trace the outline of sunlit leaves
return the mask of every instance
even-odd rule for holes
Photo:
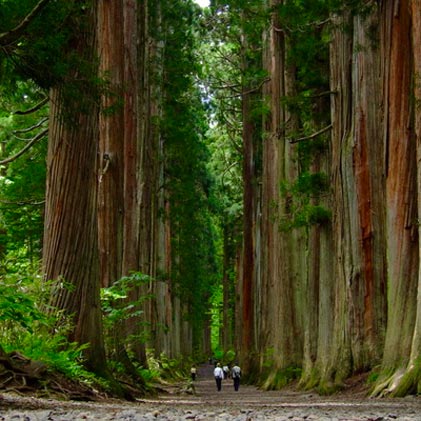
[[[152,280],[150,277],[141,273],[134,273],[129,276],[124,277],[115,282],[110,287],[101,289],[101,297],[102,309],[106,319],[106,322],[105,326],[110,329],[116,326],[116,324],[128,319],[141,316],[143,312],[140,308],[141,304],[146,300],[150,299],[151,295],[142,295],[135,301],[129,299],[135,295],[131,293]]]

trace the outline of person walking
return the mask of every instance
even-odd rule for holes
[[[237,361],[233,366],[231,374],[233,379],[234,389],[236,391],[240,390],[239,389],[240,382],[241,376],[241,369],[238,364]]]
[[[197,370],[195,365],[194,364],[191,368],[190,372],[192,381],[195,381],[197,373]]]
[[[227,379],[229,375],[229,370],[230,372],[228,365],[224,365],[223,368],[224,375],[224,379]]]
[[[218,362],[214,370],[214,375],[216,383],[217,389],[219,391],[221,391],[222,383],[222,379],[224,378],[224,374],[220,364]]]

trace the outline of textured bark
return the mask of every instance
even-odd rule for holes
[[[123,75],[124,83],[123,87],[124,113],[123,123],[124,127],[124,168],[123,181],[124,201],[122,274],[127,276],[130,272],[139,270],[139,231],[140,207],[139,188],[141,181],[139,174],[139,159],[140,139],[138,127],[139,114],[138,91],[139,76],[138,71],[139,64],[138,43],[139,36],[138,29],[139,24],[138,15],[138,2],[134,0],[123,0],[123,19],[124,25],[123,38],[124,62]]]
[[[123,179],[124,157],[124,130],[123,85],[124,81],[123,14],[122,0],[118,1],[104,0],[99,5],[98,37],[99,43],[100,73],[107,81],[107,90],[102,97],[102,108],[99,119],[100,129],[99,155],[102,161],[99,177],[99,199],[98,218],[100,257],[101,277],[103,286],[107,287],[111,285],[122,276],[122,257],[124,200]]]
[[[138,237],[139,211],[138,188],[138,167],[137,94],[137,9],[135,0],[122,0],[117,2],[105,1],[100,3],[98,28],[100,68],[100,74],[107,80],[107,88],[102,97],[102,111],[100,115],[100,156],[103,162],[99,178],[99,237],[101,256],[102,281],[105,286],[109,286],[119,278],[139,268],[139,250]]]
[[[140,129],[140,150],[141,176],[140,195],[141,199],[140,248],[140,266],[142,271],[155,279],[143,291],[154,294],[154,298],[147,304],[145,309],[148,321],[151,325],[151,334],[148,340],[148,347],[153,348],[158,356],[162,352],[171,357],[175,356],[173,338],[176,332],[172,329],[173,313],[173,307],[171,291],[171,281],[169,275],[171,271],[171,228],[169,222],[169,202],[165,199],[164,176],[163,139],[160,135],[157,123],[162,116],[162,63],[163,46],[152,33],[158,27],[162,32],[161,2],[151,1],[145,1],[140,5],[141,15],[141,43],[140,76],[139,99],[140,115],[139,123]]]
[[[387,117],[385,139],[387,147],[387,180],[386,185],[388,272],[388,321],[383,359],[383,368],[386,375],[380,377],[374,394],[384,393],[403,394],[417,387],[421,375],[415,360],[419,357],[419,327],[418,320],[419,302],[417,298],[419,283],[419,236],[417,224],[419,197],[417,193],[417,166],[419,115],[418,107],[413,107],[412,90],[415,85],[415,93],[419,93],[419,87],[417,83],[419,64],[419,3],[403,0],[394,4],[388,4],[384,9],[384,28],[385,66],[387,73],[385,99]],[[411,27],[411,6],[414,13]],[[402,378],[406,368],[408,374]]]
[[[410,353],[411,341],[415,318],[418,268],[418,234],[415,222],[417,217],[416,188],[416,152],[413,131],[411,127],[410,93],[411,83],[411,54],[410,25],[407,0],[401,0],[399,10],[395,10],[390,6],[385,11],[386,36],[391,36],[386,39],[386,63],[388,67],[387,114],[386,138],[387,148],[387,199],[388,277],[388,323],[383,364],[387,367],[394,367],[407,361]]]
[[[102,162],[99,178],[99,199],[98,219],[102,280],[103,286],[110,286],[119,279],[139,269],[139,230],[138,226],[140,217],[138,194],[138,158],[139,152],[137,122],[138,115],[137,108],[137,11],[136,2],[132,0],[100,2],[98,29],[100,73],[107,80],[107,89],[102,96],[102,109],[100,115],[100,155]],[[121,328],[116,329],[116,353],[130,371],[133,371],[125,350],[124,338],[141,333],[140,321],[138,317],[128,319]],[[146,358],[143,344],[138,340],[128,344],[141,364],[146,364]],[[135,302],[139,299],[140,288],[136,287],[130,291],[127,302]]]
[[[97,373],[105,374],[106,366],[102,332],[101,311],[99,299],[100,280],[99,275],[97,217],[97,164],[98,142],[98,110],[89,94],[93,95],[92,88],[87,82],[80,82],[89,77],[75,68],[69,78],[79,90],[73,101],[68,99],[63,88],[56,88],[51,93],[49,144],[47,162],[47,184],[44,239],[43,268],[45,279],[50,280],[64,281],[70,284],[72,288],[63,288],[59,282],[52,298],[52,304],[72,315],[75,325],[70,339],[82,343],[89,343],[90,347],[85,352],[87,366]],[[89,31],[78,35],[73,48],[89,63],[94,62],[96,47],[94,33]],[[90,24],[95,28],[95,15],[92,11]]]
[[[303,368],[300,386],[304,388],[314,388],[319,382],[323,368],[328,365],[331,349],[331,334],[333,327],[332,309],[334,308],[334,266],[331,261],[334,252],[332,228],[329,223],[324,225],[311,227],[309,231],[307,264],[308,274],[303,283],[303,290],[306,292],[301,310],[303,321]],[[312,170],[318,172],[323,170],[329,174],[330,156],[329,150],[316,158]],[[322,201],[323,205],[329,209],[332,205],[330,197]]]
[[[124,54],[123,81],[123,99],[124,103],[123,114],[123,124],[124,128],[123,147],[124,166],[123,175],[123,201],[124,205],[123,224],[122,257],[122,276],[128,276],[133,272],[141,271],[140,264],[140,252],[139,227],[141,218],[140,205],[140,189],[143,181],[139,169],[139,162],[140,138],[138,122],[140,114],[139,109],[139,51],[140,47],[139,38],[139,17],[138,2],[134,0],[123,0],[122,6],[123,10],[123,47]],[[128,321],[127,329],[129,334],[134,335],[137,339],[130,344],[130,348],[138,361],[145,367],[147,366],[146,353],[144,340],[140,339],[143,332],[144,316],[139,316]],[[142,292],[141,287],[136,287],[129,296],[129,301],[138,301],[141,297]]]
[[[333,221],[334,245],[335,288],[333,310],[333,331],[330,338],[324,338],[330,343],[329,358],[324,358],[323,353],[329,346],[325,340],[317,355],[322,360],[317,362],[322,388],[330,388],[329,384],[341,383],[343,379],[355,372],[366,370],[378,363],[380,358],[386,318],[385,311],[385,287],[384,282],[386,267],[384,218],[384,171],[379,156],[383,156],[381,100],[382,83],[379,51],[368,35],[368,26],[376,31],[379,12],[375,7],[368,18],[353,17],[346,13],[336,22],[341,25],[335,30],[331,50],[331,91],[336,92],[332,99],[332,169],[334,196],[334,217]],[[332,325],[329,321],[320,319],[321,326]],[[323,292],[322,299],[327,303],[332,300]],[[332,317],[325,313],[323,317]]]
[[[256,166],[256,126],[252,116],[252,100],[256,93],[250,93],[250,88],[244,85],[243,90],[242,104],[243,126],[243,169],[244,191],[243,195],[244,207],[243,236],[243,247],[242,298],[242,327],[240,332],[241,338],[242,364],[245,371],[250,371],[250,367],[254,356],[255,346],[254,336],[255,332],[254,325],[254,303],[253,298],[256,279],[256,209],[257,205]],[[246,58],[243,56],[243,70],[246,71],[248,64]],[[247,41],[244,37],[243,49],[248,48]]]
[[[416,141],[417,155],[417,188],[418,220],[421,213],[421,115],[419,107],[421,99],[421,22],[419,17],[421,16],[421,0],[411,0],[412,34],[412,42],[414,66],[413,69],[415,106],[413,112]],[[419,254],[417,295],[417,302],[415,326],[412,341],[410,359],[405,374],[395,392],[396,395],[405,395],[409,393],[421,394],[421,369],[420,365],[421,353],[421,258]],[[420,235],[420,226],[418,223],[418,238]],[[418,244],[419,253],[421,252],[421,248]]]
[[[298,262],[305,252],[300,253],[299,240],[301,234],[293,232],[280,232],[280,221],[287,213],[288,199],[280,195],[280,183],[294,180],[297,174],[296,168],[293,162],[294,147],[286,139],[285,126],[288,118],[290,126],[295,124],[295,116],[289,116],[281,100],[285,95],[294,95],[294,72],[286,67],[286,43],[284,34],[280,29],[280,21],[275,11],[272,15],[272,24],[267,39],[266,67],[271,79],[265,86],[264,95],[270,102],[270,113],[265,122],[265,137],[263,145],[262,206],[262,274],[261,296],[262,316],[260,341],[262,364],[272,363],[270,374],[264,382],[266,388],[278,388],[286,381],[281,372],[288,367],[302,363],[298,357],[300,338],[296,314],[297,294],[300,290],[298,285],[300,266],[306,268]],[[269,4],[275,9],[284,2],[276,0]]]
[[[347,278],[352,271],[352,253],[345,255],[353,233],[350,232],[351,218],[356,216],[355,205],[356,205],[355,192],[352,182],[352,104],[351,69],[349,65],[352,55],[352,36],[347,32],[343,32],[342,28],[336,31],[331,49],[331,64],[332,74],[331,90],[337,92],[332,105],[332,160],[334,183],[334,202],[335,206],[334,215],[335,254],[335,274],[337,280],[334,286],[334,305],[333,312],[334,322],[331,337],[331,347],[334,351],[329,353],[330,360],[327,367],[323,367],[324,380],[329,381],[334,379],[337,367],[341,370],[339,377],[344,378],[352,372],[351,363],[350,334],[347,324],[348,319],[347,296],[347,283],[353,280]],[[351,24],[352,18],[348,15],[345,24]],[[353,224],[355,228],[356,223],[354,218]]]
[[[222,278],[223,294],[222,327],[222,345],[224,350],[232,349],[233,344],[232,339],[233,339],[232,322],[231,324],[232,317],[230,297],[231,297],[231,283],[229,275],[229,272],[232,267],[233,262],[231,261],[232,251],[231,253],[232,246],[230,240],[230,228],[226,223],[223,229],[223,274]]]
[[[414,67],[413,72],[415,81],[414,86],[415,107],[414,112],[414,125],[416,137],[417,155],[417,190],[418,212],[418,218],[421,213],[421,128],[421,113],[419,107],[421,99],[421,21],[419,17],[421,13],[421,0],[412,0],[411,4],[412,18],[412,43],[414,62]],[[420,357],[421,343],[421,275],[419,271],[418,280],[418,290],[417,311],[416,328],[414,332],[411,356],[411,363]],[[418,251],[421,251],[420,246]],[[421,269],[420,264],[418,269]],[[419,261],[421,262],[420,256]]]
[[[352,259],[359,271],[355,282],[350,284],[350,293],[353,298],[350,310],[351,332],[352,339],[351,344],[354,371],[360,371],[371,367],[380,361],[386,321],[386,255],[384,247],[386,241],[385,224],[385,203],[384,161],[378,158],[384,156],[382,90],[382,73],[380,49],[377,43],[380,36],[380,10],[374,8],[370,16],[364,19],[359,17],[354,18],[354,36],[353,45],[360,47],[353,54],[352,83],[353,101],[353,136],[354,142],[352,158],[357,208],[356,213],[358,226],[352,236],[358,238],[356,257]]]

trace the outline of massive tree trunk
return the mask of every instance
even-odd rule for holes
[[[124,131],[123,118],[123,68],[124,64],[122,43],[123,29],[123,20],[121,2],[102,1],[99,5],[98,19],[99,61],[99,75],[104,78],[105,87],[101,103],[101,112],[99,116],[100,131],[99,146],[99,152],[101,164],[98,182],[99,190],[98,218],[100,258],[103,286],[108,287],[114,283],[121,275],[121,257],[123,202],[122,173],[124,162],[122,157],[123,149],[122,135]]]
[[[419,239],[417,223],[418,215],[417,174],[417,131],[419,127],[419,111],[413,102],[413,89],[419,93],[418,74],[413,71],[419,67],[419,2],[402,1],[384,5],[384,37],[383,42],[386,77],[385,84],[385,112],[386,176],[387,239],[388,261],[388,319],[382,367],[384,375],[380,377],[374,393],[389,393],[402,394],[417,386],[420,377],[419,368],[414,364],[421,351],[417,346],[419,324],[416,323],[420,304],[417,299],[419,280]],[[409,374],[401,380],[407,366]],[[411,4],[414,14],[411,28]]]
[[[383,363],[385,367],[395,367],[407,361],[410,354],[412,334],[415,320],[418,267],[418,234],[416,226],[417,215],[416,174],[416,146],[411,121],[411,99],[412,55],[410,33],[410,18],[407,1],[403,0],[398,3],[400,7],[396,11],[391,5],[385,9],[386,42],[387,89],[385,101],[387,105],[386,139],[387,153],[387,182],[386,187],[388,267],[388,322]]]
[[[257,246],[256,237],[258,236],[256,219],[258,198],[258,171],[256,164],[258,153],[256,142],[258,136],[256,122],[253,116],[253,100],[257,95],[247,82],[245,74],[250,70],[250,64],[247,57],[247,51],[250,46],[246,34],[243,34],[242,57],[242,68],[244,80],[243,84],[242,107],[243,131],[243,169],[244,191],[243,195],[244,207],[243,234],[242,285],[241,298],[241,313],[242,325],[239,334],[241,338],[240,354],[244,371],[250,373],[252,365],[256,363],[255,356],[256,345],[255,336],[255,311],[254,294],[257,275]]]
[[[385,181],[384,160],[378,160],[385,154],[383,138],[383,115],[381,106],[383,77],[379,47],[376,43],[380,33],[380,10],[374,6],[369,17],[354,17],[355,25],[353,45],[360,47],[354,54],[352,74],[353,109],[353,133],[354,143],[352,157],[354,169],[356,201],[357,201],[356,215],[358,226],[352,236],[359,240],[352,244],[354,267],[353,272],[357,272],[356,282],[350,284],[350,293],[353,298],[349,315],[351,324],[353,371],[366,370],[376,365],[381,359],[386,323],[386,254],[384,246],[386,242],[385,223]]]
[[[383,156],[382,129],[382,118],[379,108],[382,85],[379,51],[368,35],[368,27],[378,32],[378,11],[375,7],[368,18],[354,17],[348,12],[335,20],[339,27],[335,30],[331,50],[331,89],[334,93],[332,97],[332,169],[334,196],[333,218],[335,250],[333,263],[335,284],[333,330],[330,337],[330,351],[328,360],[323,355],[327,343],[317,354],[323,360],[316,365],[320,368],[321,389],[326,391],[334,384],[339,384],[348,376],[355,372],[367,370],[379,361],[385,326],[385,287],[384,283],[386,259],[384,245],[386,240],[384,226],[384,173],[378,156]],[[330,323],[319,319],[322,327]]]
[[[140,158],[141,140],[138,122],[140,116],[139,91],[139,50],[141,46],[139,40],[139,17],[138,2],[134,0],[123,0],[123,47],[124,51],[123,84],[123,123],[124,127],[123,146],[124,167],[123,172],[123,200],[124,204],[123,225],[122,256],[122,265],[121,272],[122,276],[128,276],[132,273],[140,271],[140,249],[139,228],[142,217],[140,210],[141,189],[144,181],[140,169]],[[128,333],[136,339],[130,343],[130,348],[136,358],[143,366],[147,366],[145,345],[142,335],[145,321],[143,316],[137,316],[128,321]],[[141,299],[142,289],[138,285],[129,295],[129,301],[136,302]]]
[[[106,1],[99,2],[98,36],[99,44],[100,76],[106,80],[106,90],[102,97],[102,107],[99,119],[100,128],[99,149],[100,162],[98,222],[99,234],[100,262],[103,286],[109,287],[122,276],[123,219],[124,211],[123,169],[124,165],[124,135],[123,80],[124,62],[123,33],[123,13],[122,0],[116,1]]]
[[[277,9],[284,1],[275,0],[270,2],[270,7],[276,10],[272,14],[272,22],[267,39],[265,63],[270,79],[265,86],[264,95],[270,102],[270,114],[265,120],[265,134],[263,142],[262,212],[262,283],[260,292],[262,299],[262,323],[260,340],[262,364],[266,365],[271,362],[270,374],[263,385],[267,388],[279,387],[287,381],[282,372],[285,368],[300,364],[300,339],[296,309],[301,271],[305,266],[298,263],[304,252],[303,248],[297,247],[301,233],[291,231],[281,232],[281,220],[288,212],[289,198],[280,196],[280,186],[282,182],[290,182],[297,177],[296,165],[293,160],[295,146],[290,144],[286,138],[286,121],[289,120],[289,127],[294,124],[295,116],[289,115],[282,101],[284,95],[294,95],[294,74],[286,67],[286,44],[284,32],[280,30],[280,24]]]
[[[334,253],[332,226],[331,222],[325,221],[325,223],[313,225],[308,228],[307,246],[305,250],[307,258],[305,266],[307,271],[302,281],[302,288],[303,298],[300,309],[299,314],[303,321],[303,351],[302,374],[299,385],[303,388],[308,389],[314,388],[319,382],[322,367],[326,366],[330,355],[331,334],[333,327],[332,309],[334,308],[334,272],[335,268],[332,262],[332,257]],[[326,174],[330,176],[331,170],[331,162],[330,131],[326,136],[325,146],[314,154],[310,170],[316,174]],[[330,191],[310,200],[312,205],[321,206],[330,210],[332,206],[332,199]],[[326,106],[330,106],[330,101],[321,96],[316,105],[320,113],[324,112]],[[323,126],[319,128],[320,122],[314,122],[314,131],[317,132],[330,124],[330,117],[327,121],[323,121]],[[319,87],[321,95],[326,95],[326,87]]]
[[[154,0],[142,2],[140,7],[141,13],[141,31],[140,90],[140,117],[139,121],[141,145],[140,156],[142,181],[140,187],[141,194],[140,253],[140,266],[143,273],[150,275],[153,279],[143,293],[154,294],[145,307],[147,319],[150,324],[150,334],[148,340],[148,347],[155,350],[156,355],[163,353],[171,357],[175,356],[174,345],[175,332],[172,327],[173,319],[173,305],[170,274],[171,270],[171,230],[169,218],[169,203],[166,197],[164,174],[163,139],[160,133],[158,123],[162,117],[163,73],[163,42],[159,39],[159,35],[163,30],[161,2]]]
[[[75,68],[70,75],[66,86],[55,88],[51,93],[49,144],[47,162],[47,183],[43,262],[44,277],[48,280],[57,280],[56,289],[52,298],[52,304],[72,316],[75,326],[70,339],[82,343],[89,343],[89,348],[84,351],[87,367],[100,374],[106,374],[106,366],[99,295],[100,282],[99,273],[97,220],[97,165],[98,143],[98,111],[94,88],[89,82],[97,70],[92,67],[91,74],[85,74]],[[96,33],[92,30],[76,33],[73,47],[85,63],[94,63],[96,51]],[[95,3],[89,13],[89,23],[84,23],[90,28],[95,28]],[[65,288],[66,282],[71,286]]]
[[[411,18],[413,58],[413,75],[415,75],[414,88],[415,107],[413,108],[414,126],[416,139],[417,157],[417,201],[418,219],[420,218],[421,212],[421,115],[419,104],[421,97],[421,84],[419,78],[421,74],[421,21],[419,17],[421,16],[421,0],[411,0]],[[421,354],[421,257],[421,248],[418,244],[418,260],[417,310],[415,325],[412,341],[410,358],[404,375],[399,386],[395,391],[395,395],[404,395],[410,393],[421,394],[421,368],[420,364]],[[420,238],[420,224],[418,224],[418,238]]]
[[[221,342],[224,350],[228,350],[232,348],[233,344],[233,334],[231,321],[233,316],[231,298],[231,280],[229,275],[233,264],[231,257],[232,257],[232,240],[230,237],[231,232],[229,224],[226,221],[223,227],[223,252],[222,277],[223,297],[222,320],[222,335]]]
[[[139,258],[140,250],[139,238],[140,210],[140,188],[142,180],[139,174],[139,159],[140,139],[138,123],[140,114],[139,109],[139,51],[141,47],[139,41],[139,17],[138,2],[134,0],[123,0],[123,18],[124,26],[123,37],[124,59],[123,78],[124,82],[123,86],[124,116],[123,120],[124,128],[124,171],[123,175],[124,205],[123,230],[122,271],[123,275],[128,275],[133,271],[139,271]]]
[[[121,278],[139,270],[139,222],[140,218],[138,192],[138,159],[139,153],[137,124],[138,112],[137,70],[138,62],[137,45],[138,31],[137,9],[135,0],[121,0],[100,2],[98,29],[100,74],[106,80],[106,89],[102,96],[102,107],[100,115],[100,136],[99,149],[102,162],[99,177],[99,205],[98,216],[100,259],[103,286],[109,286]],[[116,340],[115,346],[118,357],[130,371],[134,371],[127,356],[123,338],[139,335],[141,330],[139,317],[135,317],[121,323],[121,327],[115,330]],[[138,339],[127,344],[142,364],[146,363],[144,345]],[[140,287],[135,287],[130,291],[127,300],[131,302],[139,301]]]

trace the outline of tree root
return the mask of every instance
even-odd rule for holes
[[[40,362],[33,361],[16,352],[8,354],[0,347],[0,391],[13,392],[22,395],[29,394],[37,396],[46,394],[51,397],[57,397],[61,399],[91,400],[95,400],[100,395],[87,386],[78,382],[69,380],[64,376],[59,373],[53,373],[48,371],[46,365]]]

